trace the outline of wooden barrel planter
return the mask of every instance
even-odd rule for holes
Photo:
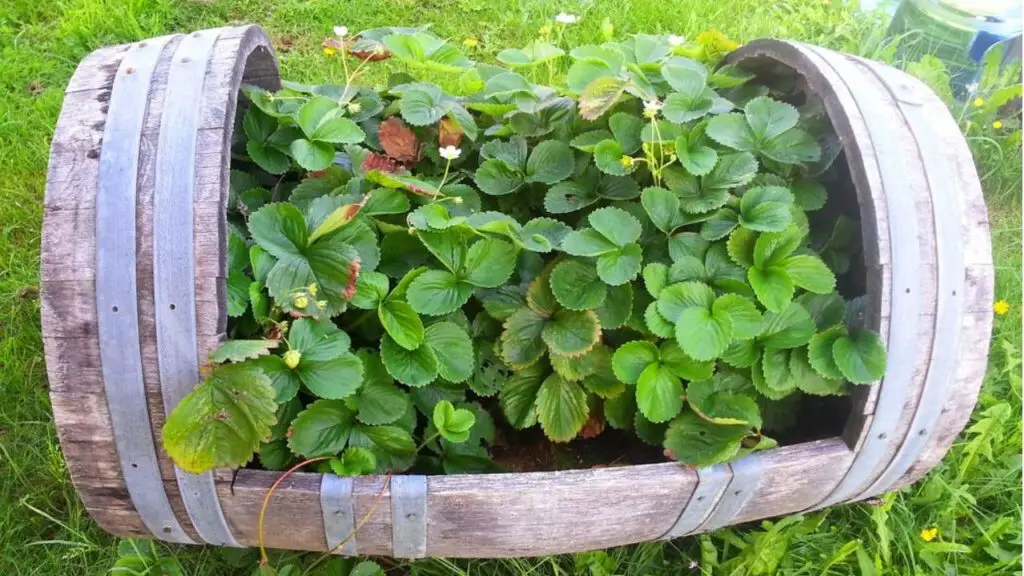
[[[277,548],[326,551],[342,541],[359,518],[370,518],[340,553],[405,557],[503,557],[571,552],[681,536],[742,522],[864,499],[912,483],[937,464],[968,420],[985,372],[992,318],[993,274],[986,210],[971,155],[952,117],[938,98],[920,82],[887,66],[793,41],[758,40],[731,54],[728,60],[766,79],[794,81],[822,100],[844,148],[839,167],[848,172],[850,206],[859,211],[864,247],[865,323],[885,339],[890,360],[883,380],[854,397],[843,435],[761,452],[729,464],[696,470],[675,463],[546,472],[475,475],[340,478],[306,472],[289,477],[275,493],[266,519],[266,545]],[[260,502],[280,473],[254,470],[226,471],[194,476],[176,469],[161,449],[160,432],[165,416],[196,382],[199,363],[225,336],[226,205],[233,122],[242,83],[274,89],[279,83],[276,61],[262,29],[246,26],[169,36],[98,50],[84,59],[71,80],[53,140],[46,191],[42,254],[42,321],[53,411],[70,474],[89,512],[104,529],[117,535],[202,544],[255,546]]]

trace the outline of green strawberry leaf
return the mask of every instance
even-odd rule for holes
[[[743,440],[749,433],[749,427],[742,425],[720,425],[705,421],[693,412],[687,411],[672,421],[669,425],[664,438],[664,446],[678,461],[696,467],[703,467],[729,461],[739,452]]]
[[[597,231],[603,236],[617,246],[622,247],[635,242],[639,239],[642,229],[640,222],[632,215],[622,209],[613,207],[606,207],[593,212],[587,217],[592,228]]]
[[[555,184],[569,177],[572,173],[575,165],[572,151],[567,143],[556,140],[546,140],[537,145],[531,152],[526,164],[525,173],[527,182],[537,182],[549,185]]]
[[[446,315],[462,307],[469,299],[473,292],[473,286],[467,282],[461,281],[452,273],[444,270],[428,270],[417,276],[408,287],[407,299],[413,310],[421,314],[436,316]]]
[[[519,369],[529,367],[538,361],[545,351],[546,347],[541,335],[546,323],[546,317],[541,315],[526,306],[511,315],[505,322],[504,329],[500,338],[501,356],[505,363],[515,369]]]
[[[372,310],[376,309],[388,294],[389,286],[389,281],[386,275],[378,272],[367,271],[360,273],[356,280],[356,291],[349,303],[355,307],[364,310]]]
[[[386,335],[382,338],[380,348],[381,358],[388,373],[397,380],[412,387],[422,387],[432,382],[437,378],[439,371],[439,364],[438,359],[432,348],[424,343],[414,350],[408,350],[400,346],[390,337]]]
[[[572,310],[589,310],[601,306],[606,299],[608,287],[599,277],[597,270],[593,264],[577,260],[567,260],[558,264],[553,270],[550,277],[550,285],[551,291],[559,304]]]
[[[534,252],[547,253],[561,246],[562,242],[572,230],[569,226],[559,221],[550,218],[540,217],[531,220],[524,225],[518,239],[521,245],[526,249]]]
[[[580,230],[571,232],[562,240],[561,249],[567,253],[576,256],[591,257],[595,257],[614,252],[618,249],[618,246],[595,229],[591,228],[585,228]]]
[[[431,348],[437,361],[438,371],[442,378],[452,383],[463,382],[472,376],[474,369],[474,356],[472,342],[467,332],[454,323],[445,321],[433,324],[427,327],[425,333],[425,345]]]
[[[505,162],[491,158],[482,162],[474,174],[473,178],[480,190],[487,194],[494,196],[501,196],[513,193],[521,188],[525,182],[525,175],[521,172],[508,166]]]
[[[749,282],[758,299],[770,312],[782,312],[792,300],[795,289],[792,279],[781,267],[772,266],[762,270],[752,266],[747,272]]]
[[[593,70],[587,69],[584,73],[580,73],[588,63],[584,62],[578,62],[570,69],[568,81],[570,89],[575,92],[580,92],[579,105],[579,112],[581,117],[586,120],[595,120],[613,107],[622,95],[628,83],[626,80],[604,75],[602,70]]]
[[[641,149],[641,138],[641,131],[644,123],[639,117],[623,112],[618,112],[609,117],[608,124],[616,142],[618,142],[625,154],[630,155]]]
[[[347,445],[353,428],[356,424],[355,419],[356,412],[347,407],[343,400],[319,400],[311,404],[294,419],[288,433],[288,447],[294,454],[310,458],[340,453]]]
[[[882,378],[885,370],[886,356],[886,350],[880,338],[876,333],[866,330],[852,330],[847,334],[836,339],[832,349],[834,361],[845,379],[855,384],[870,384]]]
[[[198,384],[175,408],[168,417],[162,431],[164,449],[178,467],[190,473],[199,474],[219,467],[239,467],[247,463],[263,442],[270,439],[272,426],[276,421],[275,392],[270,380],[254,365],[242,363],[217,366],[211,372],[209,377]]]
[[[738,340],[751,339],[762,333],[762,316],[753,302],[746,298],[735,294],[726,294],[717,298],[712,309],[717,313],[725,313],[730,317],[733,327],[733,337]]]
[[[637,163],[632,161],[628,164],[623,164],[622,157],[628,157],[620,144],[616,140],[609,139],[598,143],[594,148],[593,152],[595,164],[600,171],[606,174],[617,176],[625,176],[631,174],[637,168]]]
[[[709,121],[706,130],[707,136],[722,145],[737,151],[748,152],[756,151],[758,147],[757,135],[751,129],[744,115],[740,113],[728,113],[716,116]]]
[[[709,241],[716,241],[724,238],[734,231],[739,224],[739,214],[730,208],[721,208],[702,223],[700,233],[703,238]]]
[[[681,349],[688,355],[697,360],[712,360],[721,355],[728,347],[734,338],[735,328],[730,314],[723,309],[712,310],[702,307],[690,307],[682,311],[676,323],[675,335]]]
[[[674,339],[663,341],[659,349],[660,362],[679,378],[694,381],[706,380],[712,377],[715,367],[715,361],[698,361],[685,354]]]
[[[793,203],[793,197],[787,188],[776,186],[763,186],[748,189],[741,198],[740,207],[739,222],[743,227],[760,232],[779,232],[786,229],[792,220],[790,207]]]
[[[808,349],[808,358],[809,362],[816,372],[825,379],[834,380],[840,380],[845,377],[833,357],[833,348],[838,339],[849,335],[845,326],[837,325],[813,335],[809,342]]]
[[[360,422],[370,425],[379,425],[392,424],[401,418],[411,406],[410,400],[405,392],[394,385],[394,381],[384,366],[379,354],[361,351],[357,353],[363,364],[365,372],[363,384],[355,395],[346,398],[346,405],[357,412],[356,417]]]
[[[565,380],[553,373],[545,379],[538,390],[536,400],[536,410],[537,418],[546,436],[554,442],[567,442],[575,437],[587,421],[589,413],[586,393],[579,384]]]
[[[518,258],[518,250],[511,244],[503,240],[495,238],[486,238],[473,243],[469,248],[465,261],[464,280],[468,283],[478,287],[487,288],[496,288],[506,283],[510,277],[516,265]]]
[[[612,287],[624,285],[637,277],[641,270],[643,254],[639,244],[634,243],[625,246],[613,252],[601,255],[596,261],[596,271],[602,281]]]
[[[437,430],[438,434],[448,442],[459,443],[465,442],[469,439],[471,430],[476,420],[473,412],[463,408],[456,409],[448,400],[442,400],[435,405],[431,421]]]
[[[210,355],[210,361],[219,364],[229,362],[239,363],[249,359],[256,359],[262,356],[268,355],[272,349],[276,348],[280,344],[280,340],[263,339],[259,340],[230,340],[223,343]]]
[[[641,194],[641,204],[653,224],[660,230],[666,234],[670,234],[677,228],[687,223],[685,217],[680,210],[680,200],[676,194],[663,188],[650,187],[643,190]]]
[[[658,361],[659,357],[658,349],[650,342],[639,340],[625,343],[616,350],[612,357],[612,368],[616,377],[626,384],[636,385],[642,373],[649,365]]]
[[[799,112],[791,105],[762,96],[750,100],[744,107],[745,117],[752,133],[758,142],[769,140],[795,127],[799,119]]]
[[[762,427],[762,419],[757,402],[749,393],[755,392],[744,378],[735,378],[731,380],[742,385],[741,389],[722,385],[727,381],[718,377],[711,379],[690,383],[687,387],[687,401],[692,410],[705,420],[718,425],[740,425],[758,428]]]
[[[619,328],[625,325],[631,317],[633,306],[633,294],[632,285],[628,283],[620,286],[613,286],[608,288],[606,297],[603,303],[594,310],[597,315],[602,329],[607,330]]]
[[[700,282],[680,282],[672,285],[662,290],[656,303],[658,311],[663,317],[674,324],[678,319],[684,310],[694,307],[710,310],[714,302],[714,293],[710,287]]]
[[[537,411],[536,407],[538,393],[543,381],[544,369],[537,364],[518,372],[514,372],[505,383],[499,394],[499,405],[508,422],[516,429],[523,429],[534,425],[537,421]]]
[[[682,386],[678,377],[666,366],[656,362],[648,365],[642,372],[638,378],[636,392],[636,400],[639,409],[649,421],[656,423],[665,422],[676,416],[682,408]]]
[[[443,118],[453,106],[454,101],[445,97],[441,90],[435,86],[428,84],[417,84],[403,92],[399,102],[399,108],[403,119],[412,126],[426,126],[435,124]]]
[[[655,262],[647,265],[643,268],[642,273],[645,287],[648,293],[654,298],[658,298],[661,292],[669,283],[669,267],[662,263]]]
[[[423,342],[424,334],[424,327],[420,317],[409,303],[399,300],[387,300],[381,304],[378,310],[378,317],[387,334],[406,350],[415,350]]]
[[[767,312],[764,317],[762,333],[758,336],[758,341],[762,346],[778,349],[787,349],[799,347],[809,342],[815,331],[815,326],[809,314],[805,308],[796,302],[790,302],[782,312]]]
[[[596,314],[592,310],[578,311],[562,309],[556,312],[551,321],[547,322],[541,331],[541,337],[553,353],[569,356],[578,356],[590,351],[600,338],[601,330]]]
[[[747,152],[721,154],[718,161],[710,173],[701,179],[701,187],[707,189],[730,189],[748,184],[757,173],[758,167],[757,161],[753,155]]]
[[[377,460],[372,451],[362,447],[351,446],[344,450],[341,456],[337,458],[332,458],[329,462],[330,469],[335,475],[343,477],[352,477],[371,474],[377,469]]]
[[[792,255],[783,260],[780,265],[790,277],[795,285],[815,294],[830,294],[835,290],[836,278],[832,272],[818,256],[808,254]]]
[[[808,347],[802,347],[791,350],[790,357],[789,371],[799,390],[808,394],[819,396],[838,395],[842,394],[844,390],[842,379],[827,379],[823,377],[810,365]]]

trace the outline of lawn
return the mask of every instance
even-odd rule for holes
[[[525,45],[559,10],[579,14],[582,22],[568,32],[573,43],[599,39],[601,23],[607,18],[619,33],[662,32],[692,36],[713,26],[740,43],[761,36],[793,38],[875,58],[892,58],[894,47],[882,42],[883,22],[835,0],[795,0],[755,3],[740,0],[634,1],[342,0],[53,0],[4,0],[0,16],[0,171],[8,175],[0,182],[0,405],[0,575],[105,574],[117,556],[117,540],[97,529],[84,511],[68,478],[50,415],[39,323],[38,279],[41,208],[50,138],[67,81],[80,58],[99,46],[232,23],[253,22],[264,26],[274,41],[285,77],[299,81],[324,79],[331,72],[318,47],[333,25],[343,24],[353,31],[379,26],[433,24],[434,33],[458,41],[472,37],[479,42],[470,55],[477,60],[491,60],[499,48]],[[972,424],[941,465],[920,483],[875,503],[844,506],[823,513],[746,526],[664,544],[644,544],[601,553],[527,560],[391,563],[396,574],[589,574],[593,575],[768,574],[788,574],[1020,574],[1021,529],[1021,154],[1020,115],[1000,118],[968,103],[954,110],[971,142],[988,200],[997,273],[996,297],[1010,302],[1010,312],[996,318],[990,367]],[[177,557],[189,575],[250,574],[255,564],[251,553],[200,548],[161,548],[161,554]],[[910,65],[914,73],[940,84],[942,72],[927,62]],[[381,81],[386,65],[368,80]]]

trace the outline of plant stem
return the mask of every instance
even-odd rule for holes
[[[301,576],[307,576],[318,565],[331,556],[339,549],[349,542],[363,526],[374,514],[383,498],[385,492],[389,487],[392,475],[388,472],[384,484],[372,504],[366,515],[362,517],[350,533],[336,545],[322,555],[308,567],[304,570]]]
[[[375,310],[367,310],[362,312],[358,318],[353,322],[346,327],[349,329],[353,329],[359,326],[363,323],[368,319],[373,316]]]
[[[422,444],[419,445],[416,449],[417,453],[425,447],[440,435],[440,432],[435,432],[433,435],[425,439]]]
[[[445,160],[447,160],[445,170],[443,175],[441,181],[437,187],[437,189],[432,198],[432,199],[436,200],[441,191],[449,173],[450,167],[452,161],[450,158]]]
[[[258,519],[258,543],[260,555],[260,565],[264,566],[269,564],[269,558],[266,552],[264,544],[264,535],[265,515],[272,495],[281,482],[294,472],[299,469],[309,464],[329,459],[331,458],[326,456],[308,459],[295,465],[284,473],[275,481],[267,492],[263,500]]]

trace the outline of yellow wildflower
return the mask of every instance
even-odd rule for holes
[[[298,365],[301,359],[301,353],[297,350],[292,349],[287,351],[283,356],[283,359],[286,365],[291,369],[295,369]]]
[[[1001,121],[997,120],[992,123],[992,127],[997,130],[998,130],[1004,127]]]
[[[463,45],[467,48],[475,48],[479,43],[477,39],[473,37],[468,37],[463,40]]]
[[[294,307],[304,311],[308,307],[309,303],[308,297],[300,294],[294,297],[293,301]]]
[[[993,311],[998,315],[1002,316],[1008,313],[1010,309],[1009,303],[1005,300],[999,300],[994,303],[993,307]]]
[[[314,282],[307,287],[307,290],[311,296],[315,296],[318,292],[318,287],[317,283]]]
[[[974,99],[973,104],[973,106],[981,108],[985,103],[985,100],[979,97],[979,98]]]
[[[332,56],[336,53],[336,49],[329,47],[324,47],[323,49],[323,53],[328,56]]]
[[[546,36],[550,34],[551,32],[551,26],[546,24],[539,29],[539,34],[542,36]]]
[[[939,534],[939,530],[933,527],[921,530],[920,534],[920,538],[926,542],[930,542],[934,540]]]
[[[634,164],[635,160],[631,156],[623,155],[619,161],[622,166],[626,168],[631,168]]]

